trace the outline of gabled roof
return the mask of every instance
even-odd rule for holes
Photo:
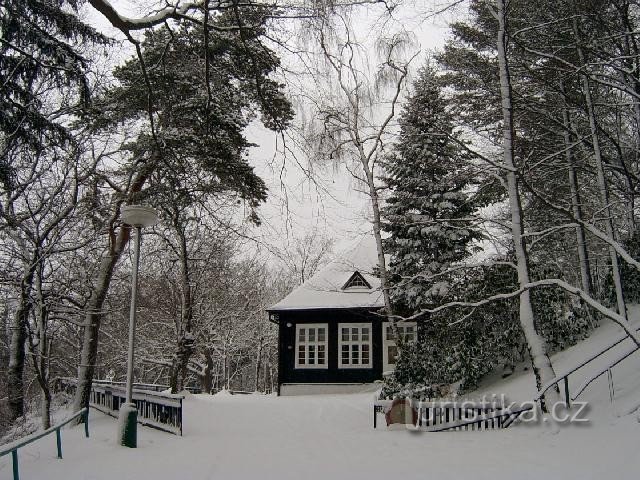
[[[330,263],[280,301],[267,310],[271,312],[294,310],[328,309],[347,308],[380,308],[385,306],[380,286],[380,280],[372,274],[377,265],[377,251],[374,237],[370,234],[363,237],[351,248],[339,255]],[[371,287],[345,288],[351,280],[358,275]]]

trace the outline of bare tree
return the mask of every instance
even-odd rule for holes
[[[325,70],[317,72],[317,93],[307,96],[315,123],[310,129],[307,140],[314,146],[316,158],[323,160],[330,159],[343,162],[349,172],[363,188],[370,201],[372,216],[371,221],[377,249],[377,264],[387,315],[392,312],[381,231],[381,189],[377,176],[378,163],[396,128],[395,120],[406,85],[410,63],[417,56],[416,51],[407,55],[406,51],[412,47],[411,36],[405,32],[400,32],[390,37],[377,39],[376,46],[380,55],[377,63],[368,55],[367,46],[360,43],[348,16],[336,15],[334,24],[322,19],[312,26],[319,45],[319,56]],[[319,85],[320,80],[327,81],[326,85]],[[370,78],[375,70],[375,82]]]

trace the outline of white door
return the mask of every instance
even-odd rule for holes
[[[386,374],[393,371],[397,360],[398,350],[394,336],[389,322],[383,322],[383,373]],[[404,322],[400,324],[396,324],[396,327],[400,336],[408,343],[415,342],[417,337],[417,327],[416,322]]]

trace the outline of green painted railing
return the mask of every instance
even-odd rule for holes
[[[57,458],[62,459],[62,442],[60,430],[64,426],[82,416],[84,420],[85,437],[89,438],[88,417],[88,408],[84,408],[59,424],[53,426],[41,432],[38,432],[4,446],[0,451],[0,457],[10,454],[12,455],[13,477],[14,480],[19,480],[18,448],[19,449],[54,432],[56,435]]]

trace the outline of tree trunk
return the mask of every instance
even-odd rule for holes
[[[51,427],[51,402],[52,398],[50,390],[47,384],[42,390],[41,405],[41,410],[42,428],[45,430]]]
[[[117,236],[112,239],[113,243],[109,250],[109,255],[101,260],[97,280],[88,303],[85,319],[82,348],[78,373],[77,387],[73,404],[74,412],[89,406],[89,402],[92,382],[96,365],[99,337],[99,331],[102,318],[102,311],[116,264],[119,260],[130,238],[130,228],[122,226]]]
[[[568,178],[570,189],[572,211],[575,218],[582,220],[582,209],[577,176],[571,144],[571,122],[566,104],[563,110],[564,133],[563,135],[565,147],[565,156],[568,168]],[[580,266],[582,288],[589,296],[593,296],[593,290],[589,257],[587,248],[585,231],[582,225],[576,226],[576,238],[577,248]],[[561,88],[564,94],[564,88],[562,85]]]
[[[589,78],[586,73],[582,69],[580,76],[582,84],[582,88],[588,114],[591,133],[592,144],[596,167],[597,175],[597,180],[602,210],[605,215],[605,232],[612,240],[616,240],[608,190],[604,169],[604,163],[601,151],[593,101],[591,93]],[[609,246],[609,250],[613,280],[616,292],[617,311],[622,317],[627,318],[627,314],[622,285],[618,257],[614,247]],[[576,47],[580,64],[586,69],[584,53],[581,46],[580,35],[576,18],[574,16],[573,21],[573,31],[576,42]]]
[[[184,389],[187,380],[188,364],[189,360],[193,353],[193,338],[192,329],[193,309],[189,267],[187,241],[186,236],[179,218],[179,212],[176,212],[174,218],[174,227],[178,238],[180,251],[182,300],[181,311],[181,320],[178,333],[179,337],[178,346],[178,367],[180,374],[178,389]]]
[[[213,378],[214,364],[213,359],[209,352],[205,351],[204,355],[206,364],[203,374],[201,378],[201,388],[204,393],[211,393],[213,386]]]
[[[20,287],[20,296],[17,309],[13,318],[11,326],[10,353],[8,369],[7,382],[8,403],[11,422],[25,414],[24,405],[24,377],[25,355],[27,335],[27,323],[31,308],[31,303],[30,298],[36,266],[35,261],[25,267],[25,272]]]
[[[262,358],[263,340],[261,337],[256,355],[256,362],[254,374],[255,378],[254,385],[254,391],[259,391],[259,378]]]
[[[172,360],[172,365],[170,370],[169,381],[169,385],[172,393],[174,394],[178,392],[178,381],[180,370],[178,366],[177,356],[175,354]]]
[[[511,216],[511,229],[515,249],[518,277],[520,287],[530,283],[530,272],[525,242],[523,235],[524,231],[522,220],[522,209],[514,157],[514,144],[515,136],[513,122],[512,89],[507,54],[507,46],[508,40],[507,25],[506,0],[496,0],[498,27],[497,42],[501,99],[503,117],[504,165],[507,171],[507,178],[508,194]],[[547,352],[547,346],[543,337],[537,332],[531,299],[530,290],[525,290],[520,296],[519,320],[527,342],[538,389],[555,378],[555,373]],[[545,396],[545,400],[554,403],[560,399],[555,389],[551,389]]]
[[[376,244],[378,263],[378,273],[385,306],[385,311],[394,337],[397,343],[400,343],[397,333],[396,323],[393,317],[393,311],[391,303],[388,279],[388,275],[381,234],[382,228],[379,201],[379,196],[376,187],[374,174],[362,152],[361,153],[361,161],[367,180],[371,202],[373,215],[373,232]]]
[[[109,244],[107,256],[102,258],[99,266],[96,280],[86,310],[77,384],[73,405],[75,412],[89,406],[90,392],[96,364],[103,305],[107,295],[114,270],[131,237],[131,228],[123,224],[116,235],[112,225],[109,234]],[[127,196],[127,201],[132,203],[159,161],[160,155],[157,151],[153,151],[148,161],[144,164],[132,183]],[[83,421],[81,416],[78,423]],[[118,217],[113,217],[114,222]]]

